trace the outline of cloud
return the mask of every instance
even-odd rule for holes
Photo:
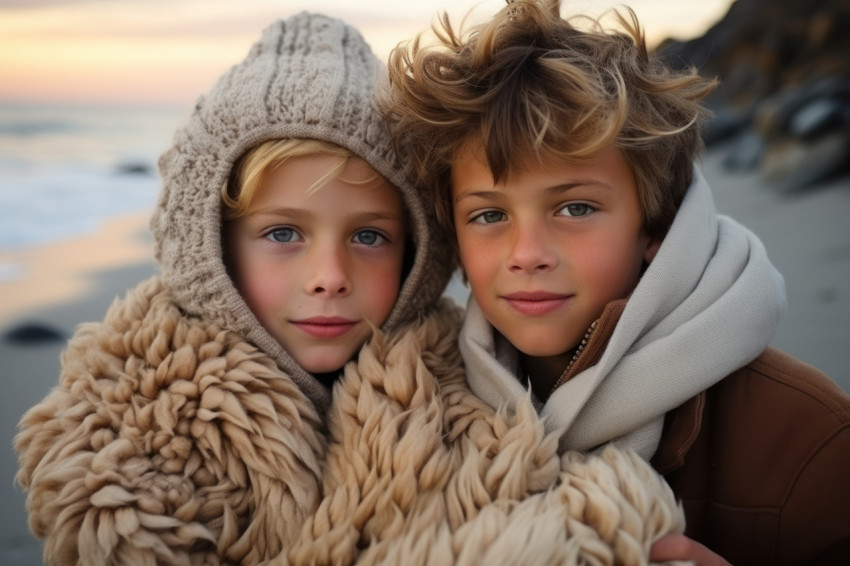
[[[90,3],[88,0],[0,0],[0,11],[7,9],[15,10],[16,9],[28,9],[49,6],[61,6]]]
[[[358,28],[377,55],[384,60],[395,45],[427,29],[439,12],[447,11],[456,24],[472,9],[474,21],[492,14],[504,5],[504,0],[268,0],[53,0],[0,0],[0,52],[10,55],[4,60],[3,79],[0,83],[0,99],[54,98],[66,95],[73,84],[81,98],[86,90],[103,99],[154,96],[185,100],[208,88],[213,79],[230,65],[239,61],[267,24],[305,9],[338,17]],[[649,4],[664,5],[666,22],[675,16],[670,0],[634,0],[633,4],[650,37],[660,27]],[[620,0],[572,0],[564,9],[596,11],[619,4]],[[706,0],[705,4],[728,4],[731,0]],[[697,20],[694,8],[687,4],[692,20]]]

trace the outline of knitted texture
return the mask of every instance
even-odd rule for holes
[[[160,269],[178,304],[186,311],[240,333],[272,357],[320,408],[329,404],[329,391],[299,366],[260,325],[232,283],[223,263],[221,242],[222,208],[220,193],[236,161],[252,147],[272,139],[317,139],[345,147],[364,160],[401,191],[408,214],[415,255],[395,306],[382,328],[387,332],[422,313],[442,293],[453,268],[449,244],[434,227],[432,202],[412,185],[395,153],[383,119],[373,104],[373,96],[386,71],[357,31],[341,21],[316,14],[302,13],[268,27],[243,61],[226,72],[207,95],[200,98],[188,122],[176,132],[173,146],[158,161],[164,185],[151,224]]]

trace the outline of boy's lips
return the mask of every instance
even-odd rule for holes
[[[296,320],[291,320],[290,323],[306,333],[318,338],[335,338],[343,335],[353,328],[358,322],[342,317],[326,317],[320,316]]]
[[[541,316],[552,312],[558,309],[568,301],[571,295],[541,291],[522,291],[500,296],[515,310],[523,315],[534,316]]]

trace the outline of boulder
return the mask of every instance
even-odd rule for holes
[[[789,193],[797,192],[850,171],[850,130],[838,130],[812,140],[802,140],[795,138],[787,138],[775,141],[766,148],[759,172],[763,179],[782,192]]]

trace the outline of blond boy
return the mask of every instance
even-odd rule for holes
[[[449,250],[434,230],[430,208],[409,181],[392,148],[384,121],[373,106],[373,93],[383,68],[357,30],[339,20],[316,14],[302,13],[270,24],[242,62],[229,69],[199,101],[159,163],[164,185],[151,225],[161,274],[139,284],[111,306],[102,322],[83,325],[67,345],[57,388],[23,416],[15,442],[20,468],[16,479],[26,490],[30,529],[43,540],[45,564],[257,564],[287,551],[321,500],[332,384],[377,327],[390,334],[433,308],[450,275],[450,264],[435,260]]]

